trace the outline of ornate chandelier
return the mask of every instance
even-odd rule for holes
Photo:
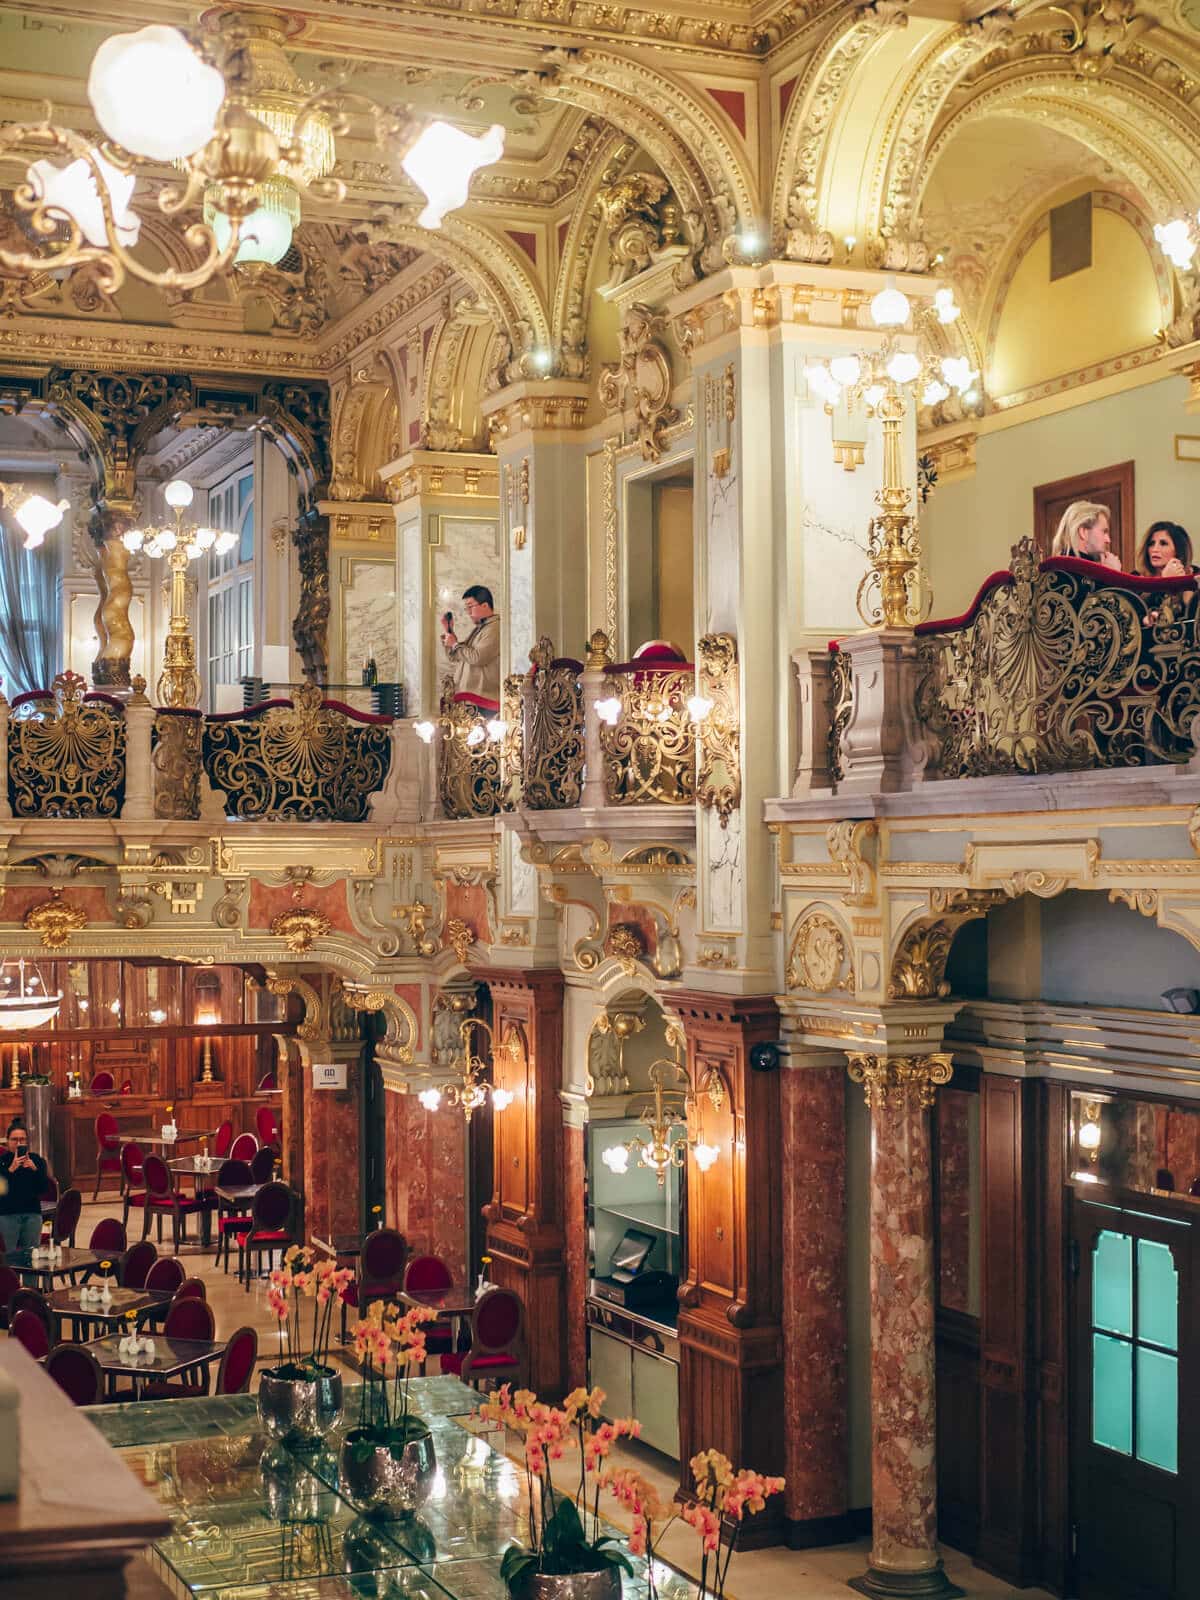
[[[48,993],[39,968],[35,964],[21,959],[0,962],[0,1031],[19,1031],[40,1026],[58,1015],[63,999],[62,993]]]
[[[697,1092],[693,1090],[686,1068],[679,1061],[660,1058],[649,1066],[652,1100],[640,1115],[647,1134],[604,1149],[600,1158],[613,1174],[627,1173],[631,1156],[636,1156],[638,1165],[655,1172],[659,1186],[664,1186],[669,1168],[684,1166],[689,1149],[701,1171],[708,1171],[720,1155],[719,1146],[704,1141],[702,1125],[702,1099],[706,1099],[718,1113],[725,1103],[725,1086],[718,1072],[710,1068]]]
[[[494,1111],[503,1111],[515,1098],[513,1091],[487,1082],[488,1062],[474,1053],[472,1042],[472,1028],[485,1034],[493,1064],[498,1056],[506,1060],[515,1053],[509,1037],[497,1044],[492,1028],[480,1018],[466,1016],[460,1024],[461,1054],[453,1064],[459,1078],[443,1088],[430,1087],[419,1092],[418,1100],[426,1110],[437,1111],[443,1098],[452,1106],[461,1108],[468,1124],[475,1112],[485,1104],[490,1094]]]
[[[334,89],[310,91],[300,82],[283,48],[290,24],[285,14],[235,8],[216,15],[210,33],[191,41],[175,28],[155,25],[109,38],[97,49],[88,78],[88,96],[105,141],[95,147],[80,133],[45,120],[0,127],[0,156],[33,156],[14,198],[35,244],[28,250],[0,249],[0,266],[30,275],[91,265],[106,293],[114,293],[127,276],[161,287],[196,289],[235,262],[275,263],[286,254],[301,215],[302,195],[340,202],[345,186],[333,176],[337,136],[346,131],[349,110],[371,118],[377,144],[425,194],[427,202],[417,220],[423,227],[438,228],[446,212],[465,202],[472,172],[503,154],[504,129],[496,124],[476,138],[442,122],[424,124],[405,107],[387,109],[359,94]],[[158,175],[163,164],[175,164],[184,181],[162,185],[157,194],[158,212],[180,226],[180,251],[189,264],[156,269],[135,255],[141,220],[130,204],[139,181]]]

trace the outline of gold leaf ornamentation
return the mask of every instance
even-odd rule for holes
[[[474,928],[462,918],[452,918],[447,922],[445,931],[448,944],[452,948],[459,963],[466,966],[469,950],[476,940],[476,934]]]
[[[85,700],[86,682],[80,675],[68,671],[55,677],[50,698],[42,696],[26,701],[11,718],[9,726],[8,778],[15,817],[71,818],[109,818],[118,816],[124,794],[126,735],[123,714],[105,700]]]
[[[63,900],[61,888],[52,888],[47,899],[29,908],[23,918],[23,925],[27,930],[39,932],[43,948],[58,950],[67,947],[72,933],[81,931],[88,926],[88,916],[81,908]]]
[[[873,1110],[880,1109],[889,1101],[904,1100],[922,1110],[933,1106],[937,1087],[950,1083],[953,1073],[952,1057],[948,1054],[933,1053],[928,1055],[890,1059],[879,1055],[862,1053],[850,1053],[848,1057],[848,1073],[852,1081],[862,1085],[867,1105]]]
[[[801,923],[794,938],[789,958],[786,979],[789,988],[801,988],[820,993],[839,990],[854,994],[855,984],[853,965],[848,963],[845,942],[841,931],[831,918],[819,912],[807,916]]]
[[[730,817],[741,801],[740,742],[740,700],[737,640],[731,633],[705,634],[697,644],[698,694],[711,702],[711,710],[700,724],[696,735],[699,761],[696,798],[699,805],[716,810],[722,828],[727,828]]]

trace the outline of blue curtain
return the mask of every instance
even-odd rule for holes
[[[60,619],[57,594],[60,539],[51,538],[31,552],[24,549],[22,532],[11,524],[0,530],[0,670],[7,699],[33,689],[49,688],[59,667]]]

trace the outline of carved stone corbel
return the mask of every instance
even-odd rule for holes
[[[678,410],[670,402],[672,387],[672,369],[665,341],[667,329],[666,318],[647,305],[635,303],[626,312],[619,337],[621,361],[602,366],[599,382],[599,393],[602,404],[610,414],[619,411],[634,414],[637,441],[644,461],[659,461],[665,447],[664,431],[678,420]]]

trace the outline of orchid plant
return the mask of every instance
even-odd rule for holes
[[[311,1249],[293,1244],[285,1254],[282,1267],[271,1270],[267,1295],[268,1305],[278,1320],[280,1360],[274,1375],[281,1378],[312,1379],[320,1369],[328,1369],[334,1307],[345,1298],[354,1277],[353,1269],[338,1268],[331,1258],[316,1259]],[[312,1325],[309,1352],[304,1351],[307,1310],[301,1303],[312,1299]]]
[[[701,1541],[701,1561],[696,1600],[723,1600],[730,1561],[736,1545],[738,1530],[745,1514],[763,1511],[767,1498],[783,1490],[785,1480],[745,1469],[735,1472],[728,1458],[712,1448],[693,1457],[690,1462],[696,1494],[685,1503],[665,1502],[646,1478],[631,1468],[617,1467],[605,1471],[600,1481],[631,1514],[632,1528],[628,1542],[632,1554],[646,1557],[649,1596],[656,1595],[655,1554],[668,1528],[677,1520],[690,1525]]]
[[[577,1388],[558,1409],[539,1402],[533,1392],[503,1386],[478,1411],[479,1418],[523,1435],[529,1497],[529,1546],[509,1546],[501,1562],[501,1575],[511,1591],[519,1591],[533,1574],[562,1575],[594,1572],[608,1567],[632,1573],[627,1556],[601,1522],[599,1510],[603,1465],[618,1437],[637,1437],[641,1425],[634,1419],[600,1422],[604,1390]],[[558,1489],[553,1480],[552,1463],[576,1448],[579,1453],[578,1483],[573,1494]]]
[[[349,1436],[351,1445],[367,1455],[379,1445],[389,1446],[395,1454],[401,1452],[406,1444],[429,1431],[424,1420],[410,1412],[410,1384],[414,1369],[421,1370],[427,1358],[425,1334],[422,1324],[437,1317],[435,1309],[418,1305],[401,1314],[395,1306],[376,1299],[354,1327],[353,1350],[362,1367],[364,1378],[360,1391],[359,1427]]]

